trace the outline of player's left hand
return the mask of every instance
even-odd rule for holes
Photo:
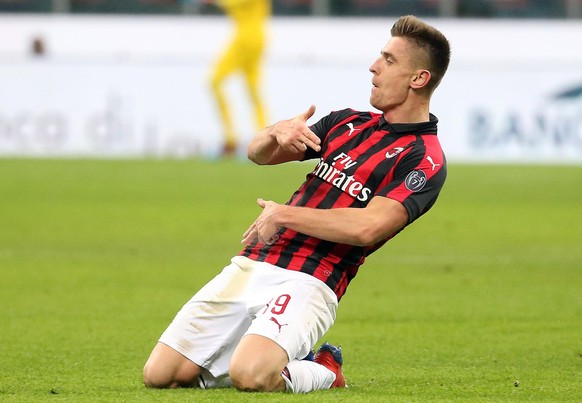
[[[282,206],[274,201],[266,201],[260,198],[256,201],[263,210],[259,216],[245,232],[241,242],[244,246],[250,244],[256,240],[260,243],[270,245],[276,242],[279,238],[278,233],[281,227],[275,224],[275,218],[277,210]]]

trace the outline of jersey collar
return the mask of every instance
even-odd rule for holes
[[[380,118],[379,127],[387,130],[391,133],[400,134],[430,134],[437,135],[438,118],[430,112],[429,117],[429,121],[425,122],[415,123],[397,123],[391,124],[385,120],[382,114]]]

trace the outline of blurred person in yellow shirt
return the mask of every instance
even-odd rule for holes
[[[222,156],[230,156],[235,154],[239,143],[239,138],[231,114],[231,107],[224,92],[223,85],[226,79],[231,75],[238,72],[242,73],[254,111],[254,121],[257,128],[264,128],[267,123],[265,107],[260,91],[261,75],[261,63],[267,39],[267,21],[271,14],[271,5],[270,0],[208,0],[219,6],[234,21],[235,27],[234,35],[219,57],[213,68],[211,79],[211,88],[217,103],[223,127],[223,138]]]

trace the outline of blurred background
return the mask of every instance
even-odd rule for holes
[[[449,72],[433,98],[432,112],[440,118],[441,139],[451,162],[582,163],[582,4],[580,0],[272,0],[259,86],[264,101],[268,123],[297,115],[313,103],[319,106],[312,123],[330,111],[347,107],[367,110],[371,76],[367,69],[389,37],[389,29],[399,15],[416,14],[441,30],[451,40],[453,55]],[[0,0],[0,157],[159,157],[163,158],[220,157],[224,133],[223,120],[210,86],[214,65],[232,37],[235,25],[223,8],[211,1],[177,0]],[[244,147],[256,131],[255,115],[243,77],[234,73],[222,84],[241,146],[234,154],[244,158]]]
[[[525,18],[581,18],[582,1],[578,0],[375,0],[272,0],[273,14],[277,16],[299,15],[340,16],[360,16],[401,15],[403,10],[410,14],[415,14],[419,16],[450,17]],[[0,0],[0,11],[5,12],[42,13],[85,13],[174,15],[193,14],[215,14],[220,12],[216,6],[200,0],[27,0]]]

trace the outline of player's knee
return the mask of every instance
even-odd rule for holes
[[[231,379],[233,386],[237,389],[241,391],[264,392],[269,390],[268,385],[264,378],[256,374],[248,373],[243,373],[235,372],[233,375],[231,372]]]
[[[239,390],[243,391],[262,392],[267,392],[281,389],[277,378],[280,378],[280,374],[273,374],[262,371],[257,371],[245,366],[235,365],[231,365],[229,373],[233,386]]]
[[[188,371],[181,368],[175,371],[169,371],[166,366],[159,367],[153,364],[147,364],[145,366],[143,372],[143,381],[145,386],[151,388],[163,389],[183,387],[197,387],[198,383],[198,373],[192,371]]]
[[[173,378],[168,374],[163,372],[157,369],[156,366],[148,363],[144,366],[143,373],[143,381],[145,386],[151,388],[161,388],[159,389],[168,388],[172,388]]]
[[[145,365],[143,371],[143,379],[145,386],[154,388],[197,387],[201,368],[197,365],[176,351],[163,344],[158,343],[152,352]]]

